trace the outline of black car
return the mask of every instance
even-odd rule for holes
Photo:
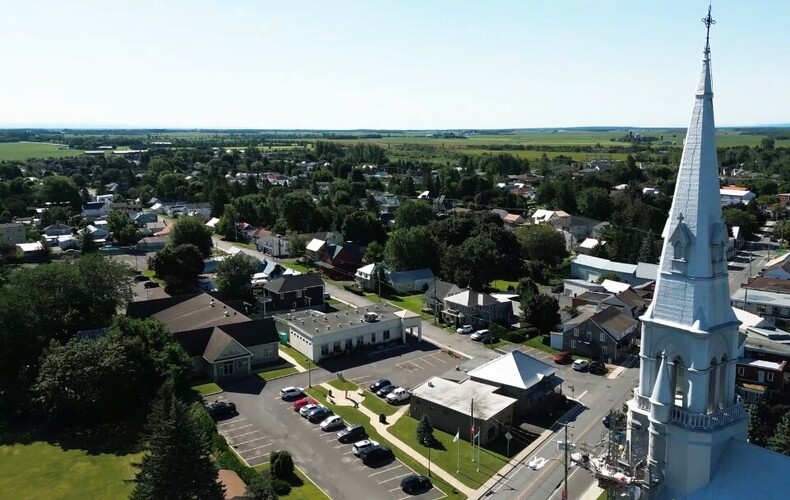
[[[319,408],[308,413],[308,417],[307,418],[309,422],[314,423],[319,423],[328,417],[334,414],[333,411],[326,408]]]
[[[354,424],[347,427],[337,432],[337,436],[338,440],[342,443],[350,443],[358,441],[364,439],[366,435],[365,427],[360,424]]]
[[[432,487],[429,477],[413,474],[402,479],[400,487],[405,493],[410,494],[428,490]]]
[[[369,390],[370,388],[370,391],[375,393],[377,392],[382,388],[386,386],[391,385],[391,382],[387,379],[381,379],[376,382],[370,385]]]
[[[397,388],[397,386],[390,384],[389,384],[380,388],[376,393],[379,397],[384,397]]]
[[[373,446],[365,449],[360,453],[360,457],[365,465],[374,464],[394,459],[394,454],[390,448],[378,445],[380,446]]]
[[[598,361],[592,361],[589,366],[589,372],[593,374],[600,375],[607,373],[607,369],[605,363]]]
[[[205,406],[208,413],[214,419],[231,417],[237,414],[236,406],[233,402],[221,401],[218,400],[211,403],[206,404]]]
[[[146,281],[143,286],[147,289],[150,288],[155,288],[160,286],[157,282],[151,281]]]

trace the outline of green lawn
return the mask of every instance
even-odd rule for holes
[[[10,143],[0,143],[0,161],[20,161],[32,158],[57,158],[77,156],[83,154],[83,150],[77,150],[69,149],[65,146],[56,144],[33,142],[14,142]]]
[[[279,378],[287,376],[299,372],[293,365],[287,364],[287,366],[281,366],[276,368],[272,368],[260,371],[255,374],[264,381],[270,381]]]
[[[211,394],[222,392],[222,389],[215,383],[211,382],[207,383],[198,385],[192,387],[192,389],[198,392],[201,396],[205,396]]]
[[[397,412],[399,407],[388,403],[383,399],[374,394],[368,390],[364,390],[364,397],[361,401],[361,404],[376,414],[379,415],[383,413],[389,416]],[[350,381],[342,382],[338,379],[334,379],[328,382],[331,386],[341,391],[347,390],[358,398],[357,390],[360,389],[358,385]]]
[[[559,352],[558,350],[552,348],[548,345],[549,341],[549,335],[539,335],[529,339],[524,344],[537,349],[549,353],[553,353],[555,354]],[[544,344],[544,340],[547,342]]]
[[[29,444],[0,445],[0,492],[5,492],[2,497],[24,498],[69,499],[81,498],[122,499],[128,498],[132,490],[132,485],[123,481],[133,478],[136,471],[131,464],[140,461],[140,454],[124,455],[120,456],[108,454],[90,455],[84,450],[63,450],[59,447],[43,442],[36,442]]]
[[[308,369],[308,362],[306,357],[301,353],[292,347],[281,344],[279,344],[279,349],[290,356],[301,366],[306,369]],[[309,367],[314,368],[315,364],[309,363]]]
[[[322,491],[297,467],[295,471],[297,477],[295,481],[291,482],[292,490],[286,495],[279,495],[279,498],[285,498],[291,500],[330,500],[330,498]],[[265,463],[253,468],[260,473],[269,469],[269,464]]]
[[[503,293],[508,293],[508,287],[512,285],[514,292],[518,289],[518,281],[498,280],[494,280],[490,285],[498,290]]]
[[[150,269],[146,269],[141,271],[144,276],[146,276],[163,287],[166,285],[165,281],[157,276],[156,275],[154,271]]]
[[[381,300],[410,311],[420,315],[424,319],[429,320],[434,317],[430,314],[422,311],[424,294],[423,293],[405,296],[393,296],[383,297]],[[370,300],[376,300],[377,296],[376,295]]]
[[[327,402],[324,390],[320,388],[313,388],[305,391],[311,396],[334,411],[338,415],[342,417],[346,422],[351,424],[358,423],[364,424],[370,438],[377,441],[381,444],[390,447],[394,452],[397,458],[406,465],[410,467],[419,474],[427,475],[427,469],[405,452],[394,446],[387,440],[382,437],[369,423],[368,417],[359,411],[351,407],[331,405]],[[462,493],[458,492],[451,486],[438,477],[434,476],[433,481],[434,486],[446,494],[448,498],[457,499],[461,499],[466,497]]]
[[[310,269],[307,265],[297,261],[297,259],[285,259],[281,261],[284,266],[303,273],[307,273]]]
[[[460,472],[457,476],[464,484],[472,488],[478,488],[508,462],[507,458],[484,448],[480,448],[480,472],[477,472],[478,464],[472,461],[472,446],[468,440],[468,434],[457,442],[453,443],[454,435],[435,429],[434,436],[439,442],[439,446],[431,449],[431,461],[446,471],[454,473],[458,466],[458,450],[460,446]],[[428,448],[417,443],[416,432],[418,425],[418,421],[404,414],[390,429],[390,432],[409,445],[426,457],[428,456]],[[518,450],[511,449],[511,456]],[[515,445],[515,441],[510,444]]]

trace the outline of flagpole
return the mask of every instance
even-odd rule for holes
[[[460,472],[460,439],[456,439],[457,443],[457,474],[461,473]],[[458,430],[457,437],[460,438],[460,428],[458,428]]]
[[[478,430],[477,435],[477,442],[478,446],[477,447],[478,452],[477,457],[477,472],[480,472],[480,462],[479,458],[480,452],[480,430]],[[474,453],[474,448],[473,451]]]
[[[472,398],[471,403],[471,413],[470,411],[471,419],[471,424],[470,443],[472,446],[472,462],[475,463],[474,444],[475,435],[474,414],[474,401]]]

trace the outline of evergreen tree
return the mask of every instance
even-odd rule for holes
[[[655,237],[651,229],[643,239],[640,248],[638,257],[639,262],[643,262],[655,264],[660,259],[656,248]]]
[[[91,232],[86,228],[84,228],[80,236],[81,244],[80,249],[83,254],[89,254],[96,253],[99,247],[92,232]]]
[[[435,439],[433,433],[434,429],[427,415],[423,415],[420,421],[418,426],[417,431],[418,442],[426,446],[431,446]]]
[[[522,300],[521,304],[525,321],[539,330],[541,334],[547,334],[559,323],[560,317],[558,313],[559,309],[559,305],[557,299],[552,296],[545,294],[536,294]]]
[[[776,429],[775,433],[768,441],[768,448],[780,453],[790,456],[790,412],[786,412]]]
[[[165,384],[160,392],[159,397],[151,412],[148,429],[147,452],[140,463],[135,465],[139,470],[133,482],[135,486],[130,498],[134,500],[148,500],[152,499],[173,500],[214,499],[220,500],[224,498],[224,488],[217,482],[218,472],[210,457],[209,444],[205,435],[197,426],[188,405],[175,396],[171,385]]]

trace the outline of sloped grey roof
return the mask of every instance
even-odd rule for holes
[[[553,376],[558,371],[554,367],[532,357],[520,351],[512,351],[512,352],[495,359],[469,372],[469,376],[473,379],[482,380],[496,384],[523,389],[529,389],[545,378]]]
[[[323,286],[324,284],[319,273],[304,273],[306,274],[283,276],[265,284],[264,288],[274,293],[286,293],[313,287]]]
[[[390,281],[393,283],[397,283],[420,280],[430,280],[434,278],[434,274],[430,268],[423,268],[419,269],[406,271],[393,271],[388,273]]]
[[[481,306],[486,306],[498,303],[498,301],[490,295],[470,290],[465,290],[453,295],[445,298],[446,301],[466,307]]]

